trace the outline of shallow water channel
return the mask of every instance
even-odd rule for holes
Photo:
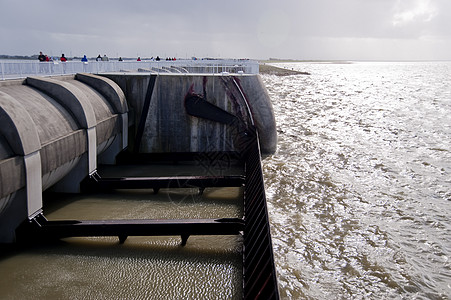
[[[38,244],[21,247],[3,248],[0,257],[0,298],[5,299],[183,299],[240,299],[242,292],[242,236],[221,236],[191,236],[185,246],[181,246],[180,236],[160,237],[128,237],[124,244],[120,244],[117,237],[66,238],[51,244]],[[69,195],[48,193],[44,195],[45,208],[44,213],[49,220],[75,219],[80,220],[109,219],[182,219],[243,217],[243,188],[207,188],[200,196],[198,188],[183,188],[181,189],[162,189],[156,194],[151,190],[119,190],[109,193],[83,194],[73,194]],[[162,165],[123,167],[119,170],[122,176],[138,176],[151,173],[155,176],[201,174],[200,165],[180,164],[176,166],[166,166]],[[118,171],[118,168],[103,169],[103,174],[111,175]]]

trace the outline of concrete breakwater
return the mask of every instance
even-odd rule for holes
[[[269,65],[265,63],[260,63],[259,68],[260,74],[265,74],[281,76],[300,75],[309,75],[311,74],[307,72],[303,72],[289,69],[277,67],[275,66]]]
[[[241,105],[249,105],[259,133],[262,155],[275,153],[277,140],[274,117],[269,97],[258,75],[244,75],[234,76],[222,75],[158,74],[128,74],[110,73],[102,76],[86,74],[45,78],[29,77],[24,80],[8,80],[0,83],[0,202],[0,242],[14,242],[15,230],[23,221],[40,213],[43,207],[42,192],[49,189],[61,192],[79,192],[81,180],[97,169],[98,164],[114,164],[117,155],[125,149],[138,153],[197,152],[208,151],[232,151],[237,149],[233,139],[233,130],[226,124],[212,120],[200,120],[187,115],[185,107],[186,96],[194,95],[199,99],[211,103],[239,119],[245,116]]]

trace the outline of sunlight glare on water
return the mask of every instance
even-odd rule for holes
[[[263,161],[265,180],[279,283],[282,298],[338,299],[391,298],[448,299],[451,294],[451,218],[449,213],[451,204],[451,62],[399,63],[357,62],[349,64],[281,63],[276,66],[307,72],[312,74],[280,77],[273,75],[261,75],[274,105],[279,140],[277,153]]]

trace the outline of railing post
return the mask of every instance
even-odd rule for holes
[[[4,73],[4,64],[2,60],[1,64],[2,78],[2,80],[5,80]]]

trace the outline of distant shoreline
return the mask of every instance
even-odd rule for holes
[[[328,64],[351,64],[355,62],[356,61],[344,60],[304,60],[284,59],[271,59],[271,58],[267,60],[259,60],[260,63],[309,63]]]
[[[278,67],[266,64],[267,63],[259,63],[259,73],[262,74],[274,75],[281,76],[300,75],[309,75],[311,74],[307,72],[303,72],[282,68]]]

